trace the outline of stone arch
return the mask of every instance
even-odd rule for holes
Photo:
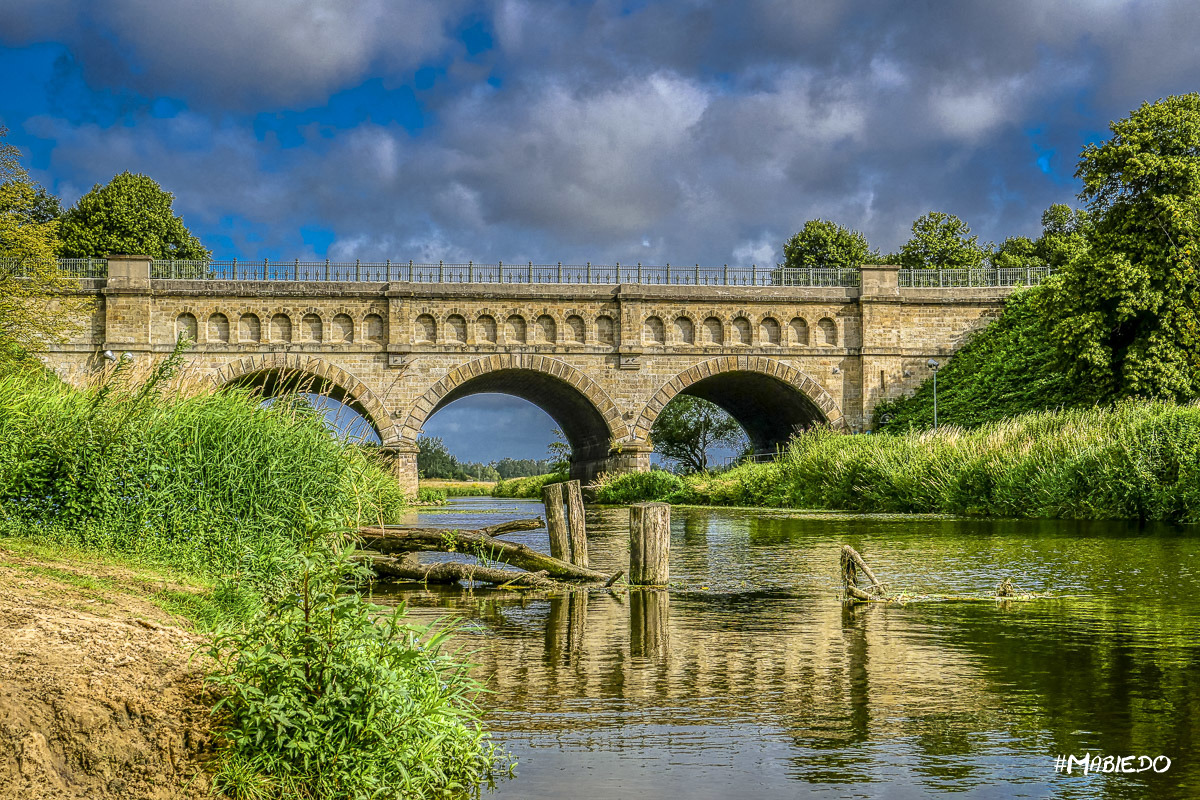
[[[845,428],[843,413],[834,398],[813,378],[796,368],[772,358],[756,356],[722,356],[698,363],[667,381],[646,404],[630,433],[635,440],[646,441],[657,417],[665,405],[678,394],[688,394],[712,401],[732,415],[746,431],[756,452],[770,453],[789,438],[797,426],[826,423],[835,428]]]
[[[232,362],[218,369],[211,377],[215,388],[234,386],[251,387],[268,397],[283,391],[302,391],[326,394],[331,398],[348,406],[367,419],[385,446],[395,444],[399,436],[399,429],[386,407],[367,385],[344,369],[323,359],[294,353],[272,353],[259,356],[249,356]]]
[[[665,344],[666,340],[666,332],[664,324],[661,318],[655,314],[647,317],[644,323],[643,328],[642,340],[644,345],[657,346],[661,346]]]
[[[544,344],[553,345],[557,343],[558,335],[557,331],[558,327],[557,323],[553,317],[548,314],[542,314],[536,320],[535,327],[536,339],[538,344]]]
[[[333,318],[331,324],[331,342],[339,344],[349,344],[355,341],[353,320],[347,313],[338,313]]]
[[[437,327],[436,322],[431,314],[420,314],[414,322],[414,343],[431,344],[437,342]]]
[[[837,325],[830,317],[824,317],[819,320],[817,327],[820,333],[818,339],[818,344],[824,346],[836,346],[838,343],[838,330]]]
[[[198,338],[198,325],[196,316],[189,312],[184,312],[177,315],[175,326],[175,339],[183,338],[195,342]]]
[[[615,346],[617,343],[616,323],[612,316],[605,314],[600,314],[596,320],[596,338],[599,344],[604,345]]]
[[[270,318],[270,342],[275,343],[286,343],[292,341],[293,331],[291,317],[284,313],[277,313]]]
[[[363,337],[366,341],[375,344],[381,345],[386,343],[386,330],[383,316],[377,313],[368,313],[363,319],[362,325]]]
[[[739,315],[732,320],[730,328],[731,330],[731,345],[750,346],[752,343],[752,328],[749,320],[744,316]]]
[[[599,385],[585,374],[562,361],[548,356],[506,353],[487,356],[467,362],[446,374],[413,403],[398,432],[402,440],[415,443],[426,421],[436,412],[458,399],[480,393],[499,393],[520,397],[538,406],[551,416],[563,431],[572,449],[571,475],[588,480],[605,468],[614,442],[627,438],[628,430],[615,403]]]
[[[703,320],[702,327],[703,336],[701,344],[709,346],[720,346],[724,344],[724,327],[722,322],[717,316],[709,316]]]
[[[675,344],[691,345],[695,344],[695,325],[691,318],[685,315],[680,315],[674,321],[674,326],[673,339]]]
[[[481,344],[489,344],[493,345],[497,343],[498,331],[498,327],[496,319],[492,314],[484,313],[479,316],[475,323],[475,342]]]
[[[524,345],[527,341],[527,325],[525,319],[521,314],[514,313],[509,315],[505,323],[505,343],[511,345]]]
[[[238,341],[241,343],[260,343],[262,340],[262,324],[258,315],[247,310],[240,315],[238,325]]]
[[[209,343],[227,344],[230,340],[230,327],[228,318],[224,313],[216,312],[209,316],[207,323],[207,329],[206,338]]]
[[[447,343],[458,344],[465,344],[467,341],[467,324],[465,318],[460,314],[455,313],[447,317],[444,330]]]
[[[759,340],[761,345],[772,346],[778,346],[782,344],[782,329],[778,320],[771,316],[765,316],[760,324],[760,331]]]
[[[301,341],[308,343],[321,343],[324,338],[324,321],[319,313],[313,310],[310,310],[301,317]]]
[[[794,317],[789,324],[789,344],[796,346],[809,346],[809,329],[806,320],[801,317]]]
[[[586,343],[586,327],[582,316],[575,314],[571,314],[566,318],[564,328],[567,343],[581,345]]]

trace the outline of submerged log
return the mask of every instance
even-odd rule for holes
[[[472,555],[482,560],[510,565],[532,572],[544,571],[549,577],[560,580],[604,583],[611,576],[591,569],[574,565],[540,552],[522,544],[504,541],[496,537],[512,532],[536,529],[544,524],[540,518],[513,521],[475,530],[392,527],[366,527],[359,530],[362,547],[386,555],[416,552],[456,552]]]
[[[416,581],[426,583],[456,583],[462,580],[526,588],[553,588],[561,585],[556,581],[550,579],[545,571],[531,572],[521,572],[482,565],[457,562],[447,562],[423,565],[405,563],[405,559],[367,554],[361,554],[377,575],[399,580]]]
[[[877,579],[873,572],[858,552],[848,545],[843,545],[839,559],[842,577],[843,587],[847,599],[851,599],[859,601],[884,600],[889,599],[886,594],[884,584]],[[858,587],[858,575],[860,571],[869,582],[865,591]]]

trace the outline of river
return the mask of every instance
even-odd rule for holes
[[[755,510],[672,508],[671,589],[667,592],[591,591],[551,597],[496,590],[392,589],[376,599],[405,599],[416,621],[448,616],[462,622],[455,640],[471,653],[475,674],[492,692],[482,697],[486,726],[518,762],[517,777],[498,782],[487,798],[927,798],[1200,798],[1200,531],[1122,523],[855,516]],[[904,605],[843,606],[839,599],[838,555],[842,543],[856,547],[895,593],[968,597],[955,601],[918,598]],[[470,528],[543,513],[539,502],[463,498],[413,516],[423,525]],[[591,566],[608,572],[627,567],[628,511],[621,508],[588,508]],[[1142,772],[1056,772],[1056,756],[1166,756]],[[1025,591],[1050,594],[1050,599],[1002,603],[988,597],[1006,575]],[[509,537],[546,550],[543,529]]]

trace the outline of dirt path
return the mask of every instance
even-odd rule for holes
[[[13,552],[0,541],[0,800],[32,800],[43,798],[131,799],[208,798],[208,780],[200,765],[212,750],[207,707],[201,702],[200,658],[187,662],[199,640],[145,597],[155,590],[144,572]]]

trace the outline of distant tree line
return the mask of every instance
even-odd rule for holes
[[[506,458],[485,464],[477,462],[461,462],[450,452],[440,437],[423,437],[418,438],[417,466],[420,477],[435,479],[493,481],[551,473],[557,471],[560,462],[552,459],[518,459]]]

